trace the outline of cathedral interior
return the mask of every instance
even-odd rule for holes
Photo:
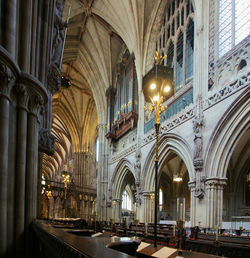
[[[134,237],[140,236],[140,243],[156,243],[172,247],[228,257],[249,257],[250,249],[250,86],[250,3],[246,0],[49,0],[0,0],[0,154],[0,257],[126,257],[121,247],[97,247],[86,238],[80,247],[79,237],[61,229],[66,228],[91,232],[105,231],[118,236]],[[137,250],[137,257],[143,257]],[[152,96],[154,89],[158,95]]]

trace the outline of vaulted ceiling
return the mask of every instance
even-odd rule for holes
[[[135,61],[139,85],[143,74],[153,63],[153,59],[155,47],[155,43],[158,33],[158,26],[162,20],[162,15],[167,1],[156,0],[66,0],[63,17],[65,22],[69,14],[69,21],[67,29],[65,46],[63,56],[62,76],[63,75],[72,81],[69,89],[63,88],[53,96],[53,101],[52,110],[53,114],[52,123],[52,133],[57,137],[55,154],[50,157],[44,154],[43,165],[43,172],[48,177],[52,177],[60,172],[65,164],[71,159],[74,152],[85,151],[93,151],[94,140],[97,134],[97,125],[106,123],[106,90],[110,85],[114,85],[117,63],[123,52],[127,49],[135,55]]]

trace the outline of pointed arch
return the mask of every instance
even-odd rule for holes
[[[178,135],[173,133],[168,133],[161,136],[159,142],[159,172],[160,172],[166,158],[170,153],[170,152],[174,152],[182,159],[186,166],[188,171],[190,182],[195,178],[192,156],[191,155],[191,151],[190,147],[184,139]],[[148,155],[143,168],[142,173],[144,176],[142,184],[144,191],[151,191],[153,187],[154,183],[154,179],[155,167],[155,146],[152,147]]]
[[[227,168],[231,157],[235,147],[237,143],[243,134],[249,129],[250,125],[250,93],[249,89],[246,89],[225,113],[225,115],[218,125],[214,131],[210,140],[209,139],[210,144],[207,151],[207,155],[205,158],[205,171],[209,178],[226,178],[227,172]]]
[[[124,181],[129,174],[132,174],[135,181],[135,173],[133,165],[126,159],[121,159],[117,165],[115,169],[111,180],[112,188],[112,193],[113,199],[120,199],[121,197],[124,185]]]

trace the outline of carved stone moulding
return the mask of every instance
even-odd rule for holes
[[[203,166],[203,159],[195,159],[193,162],[195,169],[195,170],[199,170],[197,171],[202,170]]]

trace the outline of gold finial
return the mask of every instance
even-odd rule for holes
[[[160,56],[160,55],[158,51],[156,51],[155,56],[156,63],[159,65],[161,65],[163,61],[167,56],[167,55],[162,56],[164,57]]]

